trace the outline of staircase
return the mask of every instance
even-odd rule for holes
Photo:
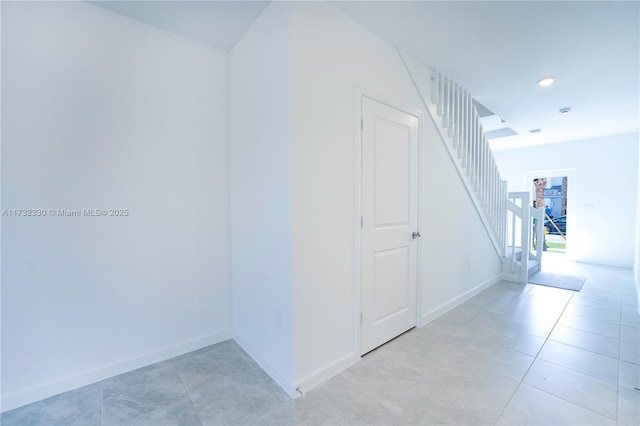
[[[542,254],[544,242],[544,210],[531,207],[529,192],[509,192],[507,203],[507,221],[506,228],[508,233],[503,260],[503,268],[502,273],[503,279],[517,282],[526,283],[527,278],[541,269]]]
[[[425,66],[403,52],[399,51],[416,87],[436,126],[451,158],[454,163],[497,253],[502,259],[502,278],[512,281],[526,283],[529,276],[541,269],[542,243],[532,248],[536,241],[543,241],[543,226],[533,226],[543,223],[544,211],[531,208],[528,192],[507,193],[507,182],[502,180],[471,95],[467,90],[437,70],[429,69],[429,75],[424,75]]]

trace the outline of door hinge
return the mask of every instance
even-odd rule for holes
[[[363,216],[361,216],[361,230],[363,227]]]
[[[363,322],[363,313],[361,313],[360,319],[360,323],[362,326]]]
[[[365,130],[364,129],[363,118],[361,118],[361,131]]]

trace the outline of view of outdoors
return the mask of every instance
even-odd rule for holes
[[[566,230],[567,208],[567,176],[563,177],[547,177],[534,179],[533,184],[533,189],[535,196],[534,202],[534,207],[543,207],[545,211],[544,229],[545,239],[543,247],[544,251],[564,253],[566,250],[566,243],[567,237]]]

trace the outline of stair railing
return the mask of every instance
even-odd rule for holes
[[[511,257],[509,266],[514,274],[516,266],[520,266],[517,281],[526,282],[532,237],[531,226],[532,217],[542,223],[538,216],[533,216],[528,204],[528,192],[526,202],[518,207],[508,203],[507,182],[501,179],[499,171],[471,95],[467,90],[439,71],[426,66],[399,49],[400,54],[417,90],[430,114],[450,157],[454,163],[475,208],[498,254],[503,257]],[[517,210],[516,218],[521,222],[520,231],[521,247],[527,247],[520,260],[516,261],[515,255],[516,250],[514,241],[511,245],[511,252],[508,252],[508,237],[514,234],[513,226],[509,227],[507,223],[507,215]],[[541,254],[537,250],[533,260],[541,260]],[[540,232],[543,226],[538,226]],[[537,241],[543,241],[539,236]]]
[[[450,148],[457,159],[457,163],[469,187],[472,197],[477,204],[497,250],[500,255],[504,255],[506,239],[506,216],[507,186],[506,181],[502,180],[488,142],[471,94],[465,89],[437,70],[431,70],[430,102],[435,106],[435,114],[441,117],[441,125],[446,131],[446,135],[450,141]]]
[[[508,195],[507,208],[509,220],[508,225],[508,234],[509,238],[507,243],[506,252],[510,258],[510,274],[516,276],[519,282],[526,282],[528,272],[531,235],[529,224],[530,223],[529,192],[510,192]]]
[[[510,259],[510,272],[512,276],[517,276],[517,282],[526,283],[530,272],[535,272],[540,269],[544,242],[544,210],[530,206],[530,194],[526,192],[510,192],[508,196],[507,207],[508,214],[507,245],[505,252]],[[537,267],[533,270],[533,261],[537,261]]]

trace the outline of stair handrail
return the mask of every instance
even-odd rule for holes
[[[500,177],[496,161],[491,151],[471,95],[468,91],[438,70],[421,64],[421,68],[413,68],[411,64],[417,62],[398,49],[401,57],[418,92],[424,103],[461,178],[475,208],[499,256],[504,256],[506,229],[505,223],[506,219],[507,184]],[[426,67],[429,71],[425,76],[422,67]]]
[[[467,182],[471,189],[472,197],[477,200],[492,232],[490,233],[499,253],[504,254],[506,231],[505,223],[506,213],[507,186],[505,181],[501,179],[496,162],[491,150],[480,120],[480,116],[475,106],[470,92],[441,72],[432,68],[430,78],[431,82],[430,99],[435,106],[435,114],[442,117],[441,126],[446,129],[451,142],[451,147],[457,154],[458,164],[464,172]]]
[[[512,219],[510,224],[506,225],[510,227],[508,234],[511,235],[511,243],[507,242],[506,252],[510,251],[511,273],[516,274],[515,267],[519,265],[519,270],[517,274],[519,282],[526,282],[528,275],[529,264],[531,249],[531,210],[529,206],[530,195],[529,192],[509,192],[508,195],[507,209],[512,213]],[[518,223],[520,226],[520,246],[517,245],[516,236],[518,228]],[[520,249],[520,259],[518,260],[516,254]]]
[[[504,260],[507,255],[508,241],[510,229],[507,222],[508,211],[519,211],[513,218],[520,217],[522,222],[520,239],[524,242],[520,262],[515,257],[515,244],[512,244],[510,260],[512,272],[511,276],[515,280],[526,282],[530,257],[541,259],[539,252],[531,253],[532,230],[531,223],[532,218],[540,219],[529,210],[529,193],[526,193],[527,201],[519,207],[510,204],[507,189],[507,182],[501,178],[498,168],[480,119],[474,100],[469,91],[435,68],[424,65],[410,55],[398,50],[410,76],[449,155],[469,195],[473,205],[497,252]],[[519,262],[520,272],[516,276],[515,267]]]

